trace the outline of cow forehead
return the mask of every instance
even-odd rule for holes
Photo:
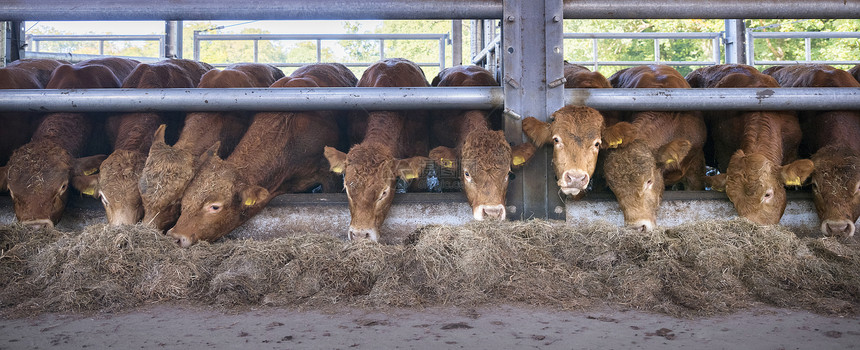
[[[461,162],[464,166],[471,165],[482,169],[488,171],[495,169],[507,172],[512,159],[512,151],[510,146],[501,134],[491,131],[484,131],[480,132],[472,132],[466,139],[461,150]]]
[[[69,172],[71,165],[71,156],[63,149],[55,144],[47,142],[42,142],[38,143],[31,143],[24,146],[15,151],[8,163],[7,179],[9,180],[9,187],[14,189],[18,186],[37,186],[41,184],[48,184],[68,180]]]
[[[608,152],[604,169],[608,177],[624,181],[635,182],[644,182],[646,178],[651,177],[656,171],[656,160],[652,153],[644,142],[638,141],[634,141],[633,143],[625,147],[614,149]]]

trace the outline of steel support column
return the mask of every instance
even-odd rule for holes
[[[746,51],[746,27],[743,19],[727,19],[725,22],[725,46],[726,44],[725,61],[728,64],[747,64]]]
[[[546,122],[551,113],[563,106],[563,84],[556,84],[563,76],[563,56],[562,43],[563,33],[561,0],[511,0],[504,3],[504,14],[502,18],[502,32],[503,78],[501,83],[505,92],[505,135],[514,145],[529,141],[523,137],[521,117],[533,117]],[[551,149],[541,148],[522,170],[516,171],[508,193],[509,217],[518,219],[537,218],[564,219],[564,203],[558,195],[558,189],[553,178]]]
[[[453,20],[452,23],[451,41],[452,49],[452,66],[461,65],[463,62],[463,36],[462,32],[463,26],[463,20]]]
[[[182,58],[183,32],[183,21],[165,21],[165,33],[164,48],[163,50],[165,58]]]

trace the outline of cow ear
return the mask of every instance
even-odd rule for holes
[[[534,144],[539,147],[549,143],[551,139],[551,135],[550,128],[552,124],[540,121],[533,117],[526,117],[522,123],[522,130],[530,140],[531,139]]]
[[[690,141],[683,139],[676,139],[659,148],[656,155],[657,166],[664,169],[675,168],[680,168],[680,163],[687,155],[691,149],[692,146]]]
[[[221,159],[218,155],[218,151],[220,147],[220,140],[218,140],[205,151],[196,159],[195,168],[199,167],[210,161],[210,160],[214,158]]]
[[[102,163],[107,157],[107,155],[95,155],[86,157],[77,158],[73,160],[72,176],[84,175],[85,176],[96,174],[99,172],[99,168]]]
[[[165,137],[166,124],[160,124],[154,135],[152,143],[153,145],[157,144],[166,146]]]
[[[799,159],[787,165],[782,166],[780,173],[783,183],[787,186],[801,186],[811,174],[814,170],[814,163],[808,159]]]
[[[254,185],[252,185],[240,191],[240,199],[243,207],[258,207],[266,204],[268,201],[270,195],[269,191],[262,187]]]
[[[455,150],[451,148],[443,146],[439,146],[430,151],[429,156],[435,163],[447,169],[452,169],[456,167],[459,160],[459,156]]]
[[[337,174],[342,174],[345,170],[347,158],[347,154],[336,149],[332,147],[326,146],[324,149],[324,155],[329,162],[331,171]]]
[[[602,136],[603,141],[601,144],[601,148],[616,148],[630,143],[638,137],[638,129],[632,124],[628,122],[619,122],[605,129]]]
[[[0,167],[0,192],[8,190],[7,189],[7,166],[4,166]]]
[[[716,191],[721,192],[725,192],[726,184],[727,174],[717,174],[719,175],[707,176],[705,178],[705,182],[707,186]]]
[[[512,147],[512,167],[521,167],[530,160],[535,153],[537,149],[533,144],[529,143],[523,143],[516,146]]]
[[[410,180],[415,179],[422,175],[426,167],[427,163],[431,161],[429,158],[417,156],[406,159],[400,159],[396,160],[395,169],[395,175],[405,180]]]
[[[99,173],[89,175],[77,174],[72,176],[71,181],[72,186],[82,194],[98,198],[97,194],[99,190]]]

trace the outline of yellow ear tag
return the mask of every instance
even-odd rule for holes
[[[669,164],[675,162],[675,160],[671,158],[670,158],[666,160],[666,164]]]
[[[443,158],[442,157],[441,162],[442,166],[445,168],[453,168],[454,166],[453,161],[451,160],[447,160]]]
[[[799,177],[796,177],[786,181],[786,185],[791,186],[801,186],[802,184],[802,183]]]
[[[618,140],[610,141],[609,142],[609,148],[616,148],[623,143],[623,139],[616,139]]]
[[[333,169],[332,167],[332,171],[336,173],[338,173],[338,174],[343,172],[343,168],[341,167],[334,167]]]
[[[517,166],[521,165],[525,163],[525,161],[524,157],[520,156],[516,156],[514,157],[513,158],[513,165]]]
[[[87,170],[86,170],[82,173],[86,176],[88,176],[96,173],[97,171],[98,173],[99,168],[92,168]]]
[[[410,180],[418,178],[418,175],[412,172],[408,172],[403,175],[405,175],[405,179]]]
[[[93,196],[95,195],[94,188],[88,188],[84,190],[81,193],[86,195]]]
[[[249,198],[245,200],[244,205],[247,206],[251,206],[255,205],[256,201],[256,200],[252,198]]]

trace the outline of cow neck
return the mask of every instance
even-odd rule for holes
[[[261,186],[271,191],[279,186],[284,175],[276,178],[271,175],[277,172],[283,172],[282,164],[290,164],[291,152],[287,152],[287,146],[292,134],[291,128],[296,113],[261,112],[255,115],[253,121],[244,136],[226,161],[236,168],[240,175],[246,179],[249,184]]]
[[[474,132],[480,132],[489,130],[488,122],[484,111],[476,110],[472,110],[462,113],[462,118],[459,118],[458,146],[462,146],[468,135]]]
[[[638,112],[633,115],[634,120],[632,123],[637,129],[639,134],[637,139],[642,139],[648,146],[649,150],[653,151],[675,139],[679,135],[676,135],[679,122],[680,113],[676,112],[659,112],[649,111],[647,112]]]
[[[188,115],[185,120],[185,123],[178,139],[174,146],[175,148],[187,151],[194,156],[198,156],[204,152],[218,141],[221,141],[219,154],[230,154],[222,150],[232,148],[247,126],[238,121],[231,123],[231,119],[239,119],[226,112],[195,112]]]
[[[32,142],[52,142],[64,149],[73,157],[77,157],[81,155],[91,134],[93,126],[91,121],[86,115],[79,113],[54,113],[46,116],[39,125],[32,138]]]
[[[400,148],[401,135],[403,132],[404,122],[403,117],[400,113],[388,111],[376,111],[369,114],[367,122],[367,127],[364,139],[361,143],[370,143],[377,144],[392,150],[393,155],[400,154],[396,151]]]
[[[746,155],[757,153],[762,155],[775,164],[781,165],[783,160],[783,131],[781,126],[784,122],[774,114],[767,112],[756,111],[744,113],[744,130],[741,148]]]
[[[164,119],[159,114],[153,113],[133,113],[124,115],[118,118],[117,136],[113,150],[123,150],[136,151],[145,154],[147,154],[151,146],[155,132],[158,128],[160,124],[164,123]]]

